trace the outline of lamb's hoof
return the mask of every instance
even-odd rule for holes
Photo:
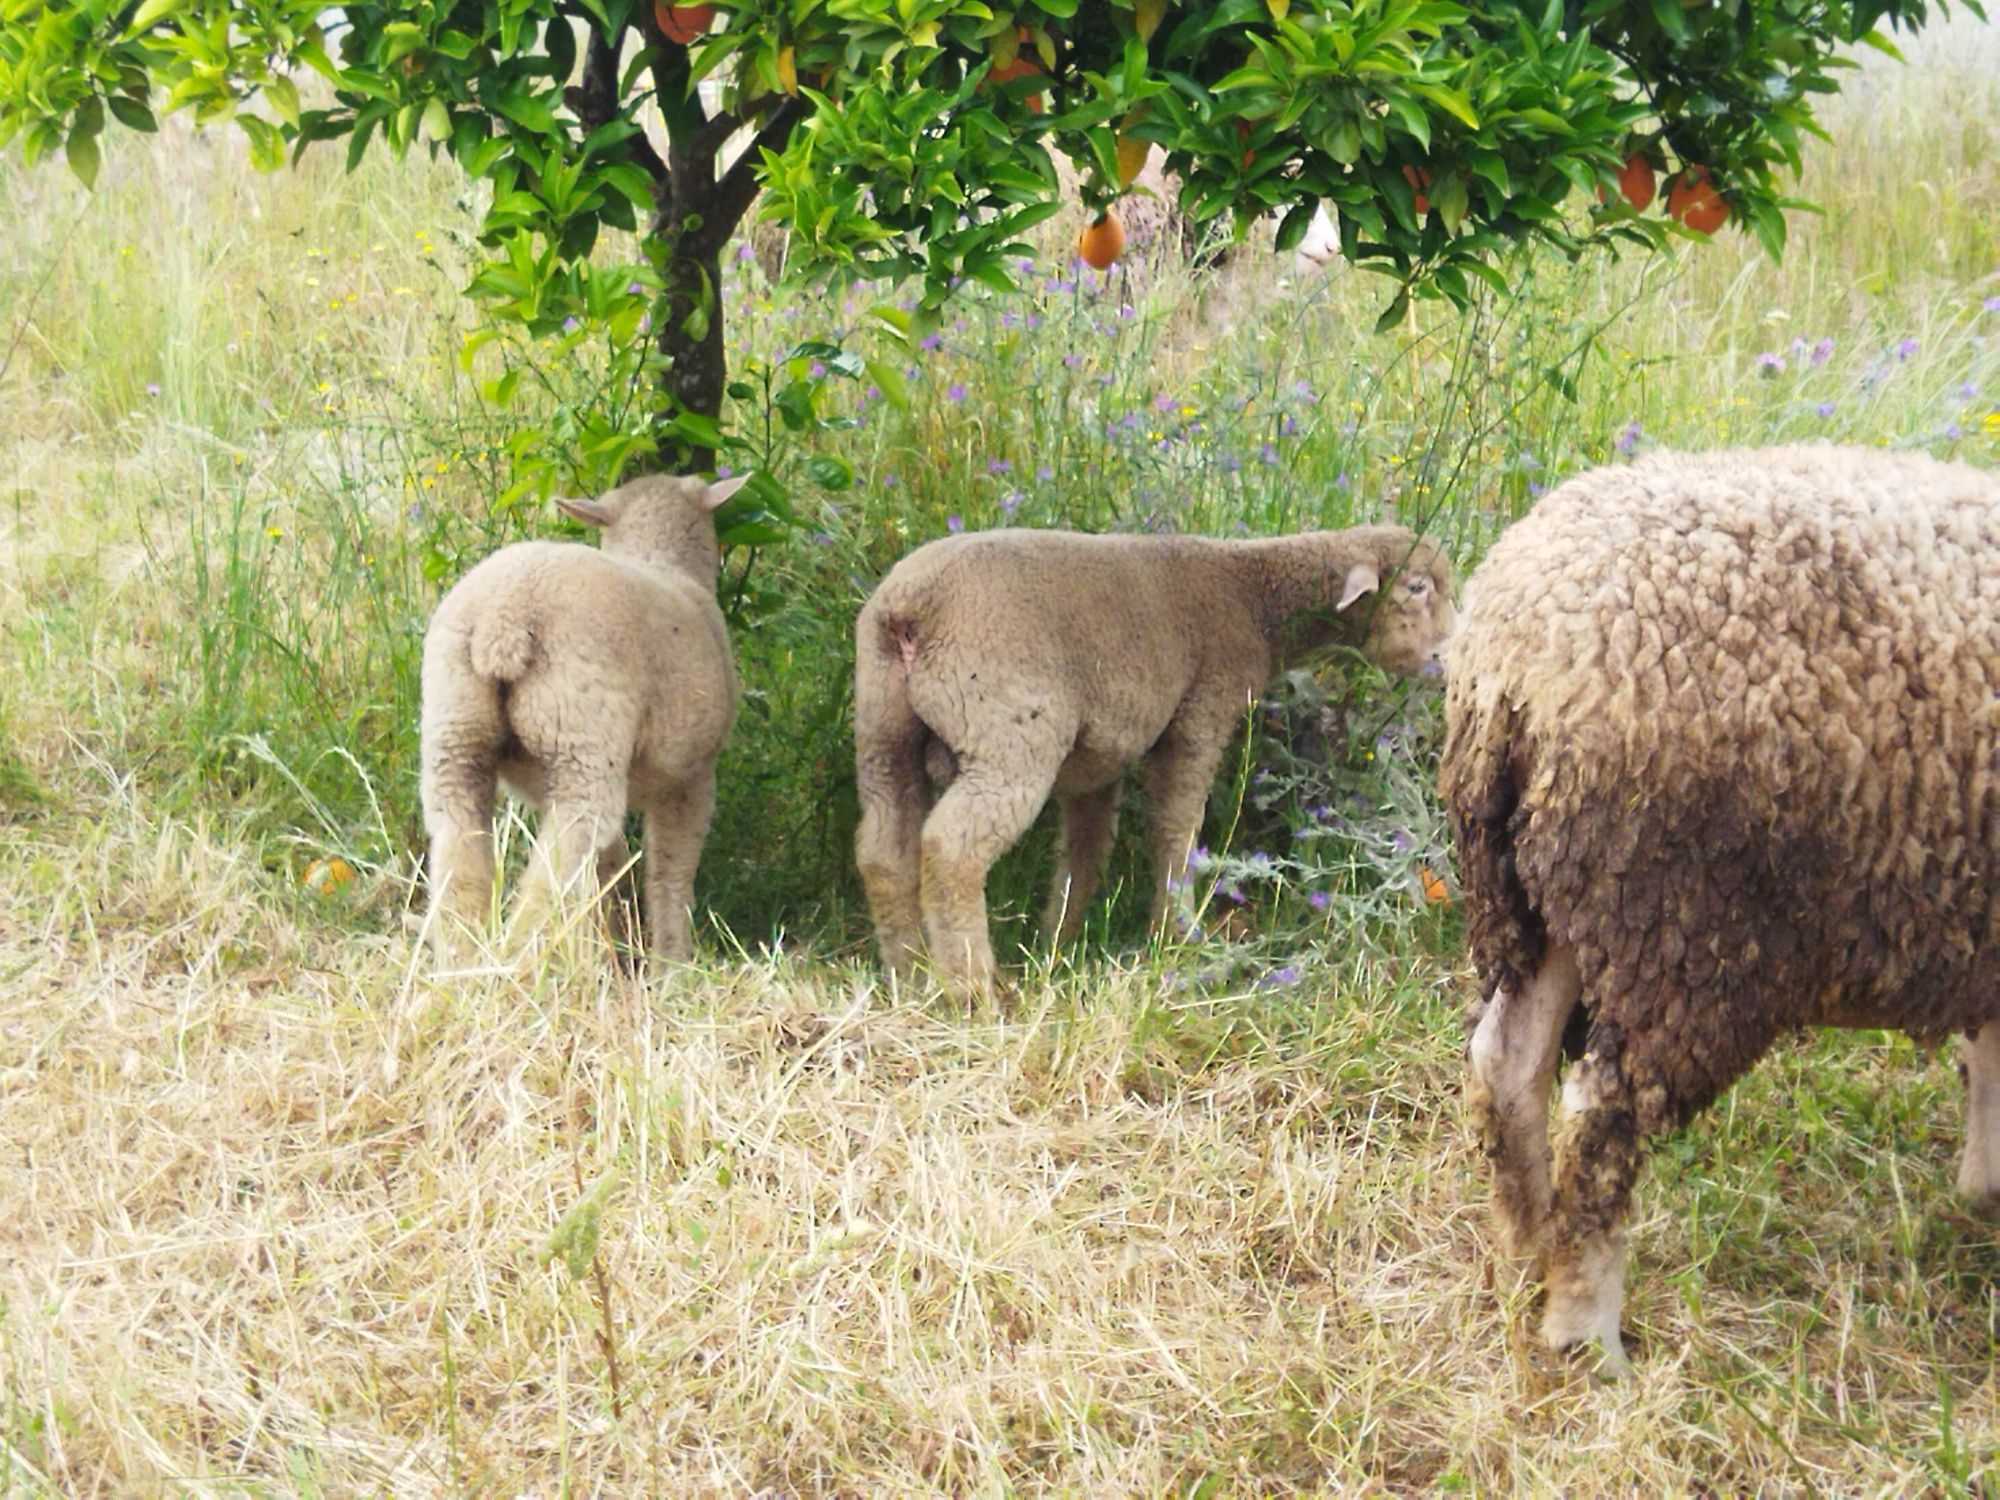
[[[1602,1379],[1615,1381],[1629,1378],[1633,1372],[1633,1365],[1625,1350],[1621,1333],[1614,1322],[1607,1333],[1599,1329],[1579,1330],[1560,1326],[1552,1312],[1544,1321],[1543,1339],[1554,1352],[1583,1359],[1595,1355],[1595,1373]]]

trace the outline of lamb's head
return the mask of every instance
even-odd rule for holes
[[[1312,548],[1319,582],[1314,607],[1289,623],[1287,655],[1307,653],[1335,644],[1351,645],[1388,670],[1414,675],[1438,672],[1455,622],[1450,561],[1435,543],[1398,526],[1364,526],[1285,539]]]
[[[711,482],[690,476],[651,475],[629,481],[594,500],[558,498],[557,503],[567,514],[601,531],[600,549],[606,553],[648,565],[675,567],[707,583],[713,580],[721,562],[712,513],[746,481],[747,474]]]

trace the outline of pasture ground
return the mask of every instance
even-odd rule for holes
[[[441,980],[413,955],[415,644],[441,581],[542,514],[490,515],[506,426],[456,364],[468,206],[446,170],[322,160],[257,180],[229,140],[127,143],[89,204],[60,171],[0,163],[12,223],[0,244],[0,1271],[0,1493],[1674,1492],[1989,1493],[2000,1486],[2000,1234],[1950,1195],[1962,1105],[1953,1060],[1879,1033],[1797,1038],[1654,1156],[1642,1184],[1627,1310],[1638,1374],[1614,1387],[1536,1347],[1531,1300],[1495,1282],[1458,1086],[1465,974],[1448,905],[1424,897],[1448,857],[1428,791],[1435,699],[1358,676],[1296,683],[1266,706],[1209,825],[1218,893],[1204,939],[1143,944],[1128,890],[1077,955],[1026,965],[1011,1003],[974,1016],[876,984],[846,868],[844,629],[892,557],[955,522],[1254,529],[1401,514],[1447,535],[1465,565],[1548,478],[1643,447],[1832,436],[2000,460],[2000,38],[1963,19],[1901,69],[1872,64],[1835,106],[1781,267],[1731,232],[1666,264],[1519,262],[1517,297],[1368,337],[1384,283],[1245,256],[1205,281],[1169,263],[1078,286],[1050,253],[1020,301],[969,300],[910,365],[906,405],[829,381],[824,413],[857,424],[769,442],[786,474],[828,456],[860,482],[798,489],[799,533],[727,570],[748,697],[704,874],[705,962],[651,987],[606,968],[576,932],[515,963]],[[866,320],[834,298],[772,289],[746,260],[729,290],[740,372]],[[1033,847],[995,880],[1010,933],[1035,900]],[[360,873],[324,891],[302,877],[336,854]]]

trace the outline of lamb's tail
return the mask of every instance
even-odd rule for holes
[[[1481,703],[1463,674],[1447,690],[1447,724],[1439,775],[1439,794],[1447,809],[1457,853],[1469,949],[1488,995],[1496,985],[1516,989],[1539,969],[1548,941],[1546,923],[1520,878],[1516,846],[1524,774],[1518,716],[1499,694]]]
[[[468,653],[474,672],[487,681],[510,684],[524,676],[537,657],[537,642],[532,627],[524,621],[502,613],[484,615],[474,622],[468,634]]]

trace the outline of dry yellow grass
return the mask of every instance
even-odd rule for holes
[[[1642,1343],[1638,1378],[1611,1388],[1529,1345],[1526,1306],[1490,1290],[1478,1166],[1458,1113],[1457,975],[1440,968],[1323,970],[1312,1042],[1280,1048],[1206,1021],[1255,1015],[1236,994],[1189,1001],[1170,1015],[1142,973],[1033,984],[1010,1014],[970,1019],[882,994],[862,975],[765,956],[644,989],[575,953],[438,983],[422,974],[403,939],[343,934],[286,901],[227,843],[114,797],[100,819],[11,840],[0,869],[0,1306],[0,1475],[30,1492],[556,1493],[1166,1492],[1217,1480],[1225,1492],[1472,1490],[1905,1492],[1945,1481],[1936,1435],[1991,1464],[1996,1405],[1990,1234],[1936,1205],[1958,1247],[1918,1227],[1907,1263],[1867,1264],[1888,1244],[1863,1217],[1901,1203],[1920,1226],[1943,1185],[1946,1144],[1913,1182],[1805,1191],[1776,1231],[1816,1265],[1780,1284],[1712,1265],[1698,1305],[1676,1297],[1668,1276],[1691,1252],[1687,1186],[1647,1188],[1631,1313]],[[615,1328],[616,1395],[599,1336],[603,1292],[546,1254],[555,1226],[607,1174],[598,1253]]]

